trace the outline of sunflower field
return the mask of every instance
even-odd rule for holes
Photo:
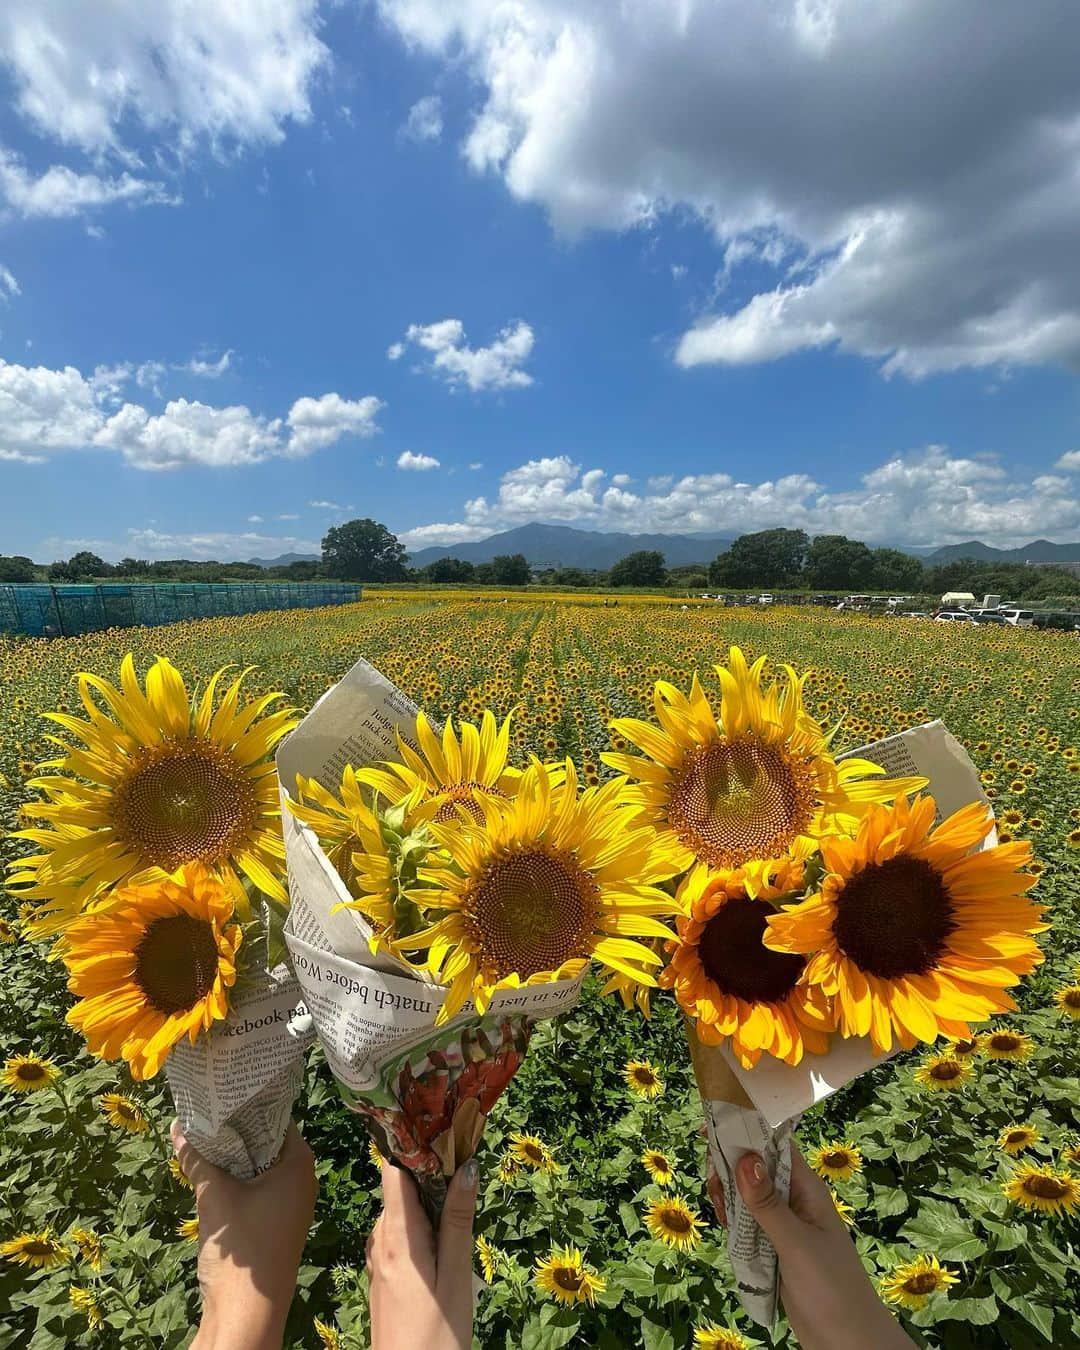
[[[836,732],[840,751],[940,717],[969,750],[995,807],[1002,840],[1030,840],[1039,877],[1032,893],[1052,926],[1039,937],[1046,958],[1017,990],[1020,1010],[988,1022],[973,1039],[896,1055],[802,1117],[799,1147],[831,1187],[867,1270],[916,1343],[930,1347],[1062,1347],[1080,1344],[1080,1294],[1076,1278],[1080,1210],[1080,644],[1071,635],[793,610],[725,610],[631,597],[613,607],[601,599],[401,592],[343,608],[258,614],[62,639],[0,641],[4,732],[0,745],[0,811],[6,864],[28,851],[18,838],[37,765],[57,755],[42,710],[78,713],[77,672],[112,680],[129,649],[140,674],[163,655],[197,688],[221,666],[254,667],[244,685],[248,698],[279,690],[304,711],[362,655],[437,719],[511,715],[510,764],[571,756],[584,786],[613,776],[602,757],[631,750],[615,719],[650,718],[657,679],[685,689],[696,671],[708,695],[719,693],[713,668],[730,646],[811,672],[803,690],[809,712]],[[740,1313],[720,1229],[705,1196],[701,1112],[678,1007],[670,993],[654,992],[651,1019],[600,995],[594,978],[572,1014],[537,1025],[525,1063],[495,1106],[481,1150],[476,1345],[501,1350],[557,1350],[562,1347],[724,1350],[796,1344],[783,1322],[767,1333]],[[0,911],[0,1347],[185,1346],[198,1319],[194,1204],[167,1142],[172,1106],[161,1078],[135,1082],[124,1067],[92,1058],[68,1022],[67,971],[34,936],[35,906],[7,893]],[[297,1115],[317,1158],[321,1190],[285,1344],[297,1347],[368,1345],[363,1246],[379,1210],[378,1172],[363,1133],[315,1049]]]

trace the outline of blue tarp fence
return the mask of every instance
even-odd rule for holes
[[[335,582],[289,583],[267,581],[250,583],[54,585],[26,583],[0,584],[0,632],[37,636],[72,636],[114,627],[155,626],[189,619],[247,614],[252,612],[346,604],[362,599],[362,588],[355,583]]]

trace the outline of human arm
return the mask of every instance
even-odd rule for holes
[[[813,1173],[797,1149],[793,1149],[790,1198],[787,1203],[776,1189],[759,1155],[747,1153],[736,1167],[736,1182],[742,1199],[777,1251],[780,1273],[780,1292],[785,1312],[803,1350],[911,1350],[913,1343],[879,1299],[823,1181]],[[721,1222],[725,1222],[723,1191],[714,1172],[709,1176],[708,1192]]]
[[[172,1123],[172,1140],[181,1168],[194,1189],[199,1222],[198,1278],[202,1297],[202,1313],[199,1328],[189,1350],[280,1350],[303,1248],[313,1217],[317,1189],[312,1152],[291,1123],[278,1159],[268,1171],[249,1181],[240,1180],[207,1162],[185,1138],[177,1122]]]

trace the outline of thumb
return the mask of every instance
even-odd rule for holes
[[[789,1245],[798,1239],[801,1223],[778,1191],[761,1156],[752,1152],[744,1155],[739,1161],[735,1170],[738,1190],[749,1211],[770,1240],[780,1256]]]
[[[469,1159],[455,1174],[450,1184],[439,1226],[437,1256],[437,1281],[440,1300],[446,1300],[467,1310],[470,1320],[472,1313],[472,1232],[477,1197],[478,1167],[475,1159]]]
[[[228,1176],[203,1157],[184,1135],[182,1127],[178,1119],[174,1119],[170,1128],[170,1135],[173,1149],[184,1175],[198,1198],[202,1191],[217,1178]]]

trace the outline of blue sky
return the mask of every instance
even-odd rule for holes
[[[781,523],[909,544],[1080,538],[1080,250],[1074,226],[1080,180],[1080,100],[1062,29],[1080,30],[1080,11],[1048,0],[1024,17],[981,15],[986,37],[958,74],[954,59],[974,6],[794,0],[770,8],[638,0],[621,8],[591,0],[383,0],[377,4],[280,0],[271,25],[257,4],[116,2],[90,33],[63,0],[8,0],[0,31],[0,551],[48,560],[88,546],[108,557],[245,557],[316,548],[328,524],[357,514],[380,518],[413,546],[475,538],[536,518],[596,529],[737,532]],[[1016,62],[1017,22],[1025,23],[1025,60]]]

